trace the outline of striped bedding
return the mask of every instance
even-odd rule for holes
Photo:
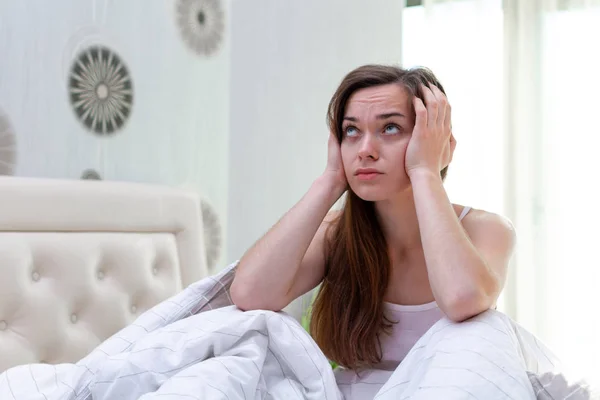
[[[31,400],[188,399],[326,399],[331,400],[372,399],[384,400],[415,399],[533,399],[537,400],[560,399],[580,400],[598,398],[584,382],[571,382],[561,371],[555,358],[530,334],[503,314],[491,310],[463,323],[457,324],[444,319],[435,324],[417,343],[395,371],[365,371],[360,378],[347,379],[344,369],[332,370],[328,361],[312,339],[295,319],[282,312],[256,311],[242,312],[230,303],[229,288],[236,266],[235,262],[218,274],[202,280],[144,313],[133,323],[107,340],[78,363],[57,365],[33,364],[11,368],[0,375],[0,400]]]

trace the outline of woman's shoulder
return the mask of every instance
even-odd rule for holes
[[[341,216],[342,210],[340,209],[331,209],[327,214],[323,222],[328,223],[330,223],[336,221]]]
[[[504,239],[509,242],[513,242],[516,236],[516,232],[513,223],[506,216],[493,212],[461,205],[453,204],[454,211],[459,216],[468,209],[468,211],[461,221],[462,225],[470,236],[485,237],[489,237],[495,240]]]
[[[339,209],[335,208],[336,209],[331,209],[326,215],[322,222],[321,227],[328,228],[332,227],[332,228],[336,226],[340,220],[343,214],[343,209]]]

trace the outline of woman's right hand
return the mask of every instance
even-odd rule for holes
[[[332,185],[334,190],[339,191],[340,197],[346,190],[348,185],[342,160],[340,145],[336,137],[334,132],[330,132],[328,143],[328,155],[326,168],[324,174],[323,174]]]

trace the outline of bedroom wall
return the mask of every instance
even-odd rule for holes
[[[325,124],[326,104],[339,81],[348,70],[366,62],[398,62],[400,58],[401,3],[384,0],[363,1],[275,0],[132,0],[123,3],[112,0],[39,0],[15,1],[1,0],[0,11],[0,174],[79,179],[90,169],[102,179],[155,183],[192,188],[203,195],[211,209],[215,253],[222,255],[212,263],[218,268],[236,259],[301,197],[325,165],[327,130]],[[123,63],[131,83],[132,99],[121,95],[116,103],[131,103],[131,112],[113,131],[90,127],[78,116],[69,91],[70,75],[76,58],[93,45],[103,45]],[[189,46],[178,20],[178,8],[182,4],[192,7],[183,13],[194,29],[201,8],[210,22],[216,6],[221,9],[223,25],[203,32],[219,34],[214,53],[202,54]]]
[[[155,183],[187,187],[199,191],[225,227],[227,210],[229,91],[229,1],[225,0],[52,0],[31,0],[21,1],[1,0],[0,5],[0,173],[22,176],[80,179],[85,170],[92,169],[103,179]],[[102,45],[118,58],[127,70],[126,79],[131,83],[110,92],[105,85],[88,91],[98,103],[116,93],[112,104],[130,110],[126,117],[115,122],[116,130],[102,125],[88,126],[78,116],[70,94],[70,76],[74,62],[80,54],[95,45]],[[188,44],[185,38],[195,38],[209,44],[204,53]],[[189,23],[192,30],[184,32],[180,22]],[[202,11],[204,31],[200,31],[199,17]],[[95,77],[91,76],[79,82],[79,87]],[[80,97],[86,93],[85,86],[83,91],[75,94]]]
[[[234,0],[231,19],[232,37],[230,96],[229,196],[227,261],[232,261],[241,257],[246,249],[269,229],[306,191],[325,166],[328,133],[325,123],[326,107],[333,92],[345,73],[355,67],[365,63],[399,63],[401,53],[401,23],[402,1],[377,0],[363,1],[331,0],[259,1]]]

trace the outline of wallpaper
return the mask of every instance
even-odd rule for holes
[[[224,240],[223,219],[227,209],[228,127],[228,38],[226,34],[228,2],[218,0],[129,0],[125,2],[110,0],[29,0],[0,3],[0,49],[3,61],[0,71],[0,175],[6,175],[98,180],[120,180],[170,185],[195,190],[201,195],[209,266],[213,268],[219,261]]]

